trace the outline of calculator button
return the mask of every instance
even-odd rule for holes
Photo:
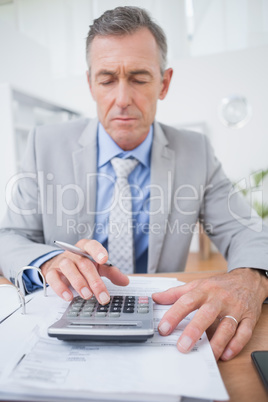
[[[148,304],[140,303],[140,305],[139,303],[137,307],[139,308],[143,308],[143,307],[148,309],[149,307],[149,305]]]
[[[112,302],[111,305],[117,307],[121,307],[122,306],[122,302]]]
[[[94,310],[94,306],[87,306],[83,307],[82,311],[85,312],[87,311],[92,312]]]
[[[96,304],[96,300],[87,300],[85,303],[85,305],[95,305]]]
[[[146,297],[139,297],[138,302],[139,303],[148,303],[149,302],[148,297],[144,298]]]
[[[112,303],[121,303],[124,301],[122,299],[114,298],[112,301]]]
[[[109,315],[109,317],[115,317],[113,318],[117,317],[120,317],[120,312],[110,312]]]
[[[67,315],[69,317],[77,317],[79,313],[76,311],[69,311]]]
[[[105,306],[98,306],[96,311],[99,312],[107,312],[109,308]]]
[[[92,316],[92,312],[88,311],[83,311],[79,314],[81,318],[82,317],[91,317]]]
[[[126,296],[125,298],[126,302],[127,300],[130,301],[132,300],[135,301],[135,296]]]
[[[141,307],[143,308],[138,308],[137,312],[140,313],[145,314],[143,313],[148,313],[149,312],[149,308],[145,308]]]
[[[123,312],[126,313],[134,313],[134,307],[127,307],[123,309]]]
[[[73,302],[80,302],[84,300],[80,297],[80,296],[76,296],[73,300]]]
[[[82,306],[83,304],[83,302],[77,302],[79,301],[75,302],[77,301],[74,302],[70,305],[75,306]]]
[[[95,317],[105,317],[107,315],[106,312],[98,311],[100,312],[96,312],[95,315]]]
[[[120,312],[121,311],[121,307],[113,306],[111,306],[110,312]]]
[[[125,302],[124,307],[134,307],[135,306],[135,302]]]
[[[85,302],[85,300],[79,297],[80,298],[77,298],[73,299],[73,303],[81,303],[81,304]]]
[[[70,311],[80,311],[81,307],[80,305],[76,306],[78,305],[73,305],[70,307]]]

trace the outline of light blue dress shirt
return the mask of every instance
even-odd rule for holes
[[[135,158],[140,162],[129,176],[129,182],[133,199],[132,198],[133,224],[133,233],[135,248],[136,273],[147,273],[148,251],[149,227],[149,213],[150,207],[149,203],[150,191],[150,173],[151,151],[153,136],[153,126],[151,126],[148,134],[144,141],[137,147],[130,151],[125,151],[120,148],[106,132],[99,122],[97,138],[97,191],[95,228],[93,238],[98,241],[106,248],[108,248],[108,234],[109,208],[113,198],[114,184],[116,176],[110,161],[113,157],[128,158]],[[23,276],[26,289],[29,293],[42,285],[38,272],[34,270],[27,270]],[[45,262],[64,251],[58,250],[44,255],[31,262],[29,265],[39,267]]]

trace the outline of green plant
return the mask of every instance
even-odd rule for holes
[[[253,207],[256,211],[258,215],[264,219],[268,217],[268,203],[260,203],[256,201],[256,202],[253,203]]]
[[[268,216],[268,203],[263,201],[264,202],[254,201],[253,206],[253,207],[259,216],[263,219],[267,218]],[[266,176],[268,177],[268,169],[260,171],[259,171],[250,175],[252,181],[253,187],[258,188],[263,181]],[[239,189],[244,196],[248,196],[250,189],[246,188],[247,189],[238,187]]]

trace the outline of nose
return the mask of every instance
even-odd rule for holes
[[[118,89],[116,98],[116,102],[117,106],[123,109],[127,108],[131,103],[131,89],[126,81],[122,80],[123,81],[119,81],[118,85]]]

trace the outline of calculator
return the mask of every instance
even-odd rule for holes
[[[106,305],[100,305],[94,295],[90,300],[86,300],[78,296],[74,298],[61,318],[48,328],[48,335],[63,340],[68,340],[72,341],[77,340],[112,341],[145,341],[154,335],[153,310],[153,303],[151,298],[146,296],[125,296],[119,295],[117,296],[111,296],[110,302]]]

